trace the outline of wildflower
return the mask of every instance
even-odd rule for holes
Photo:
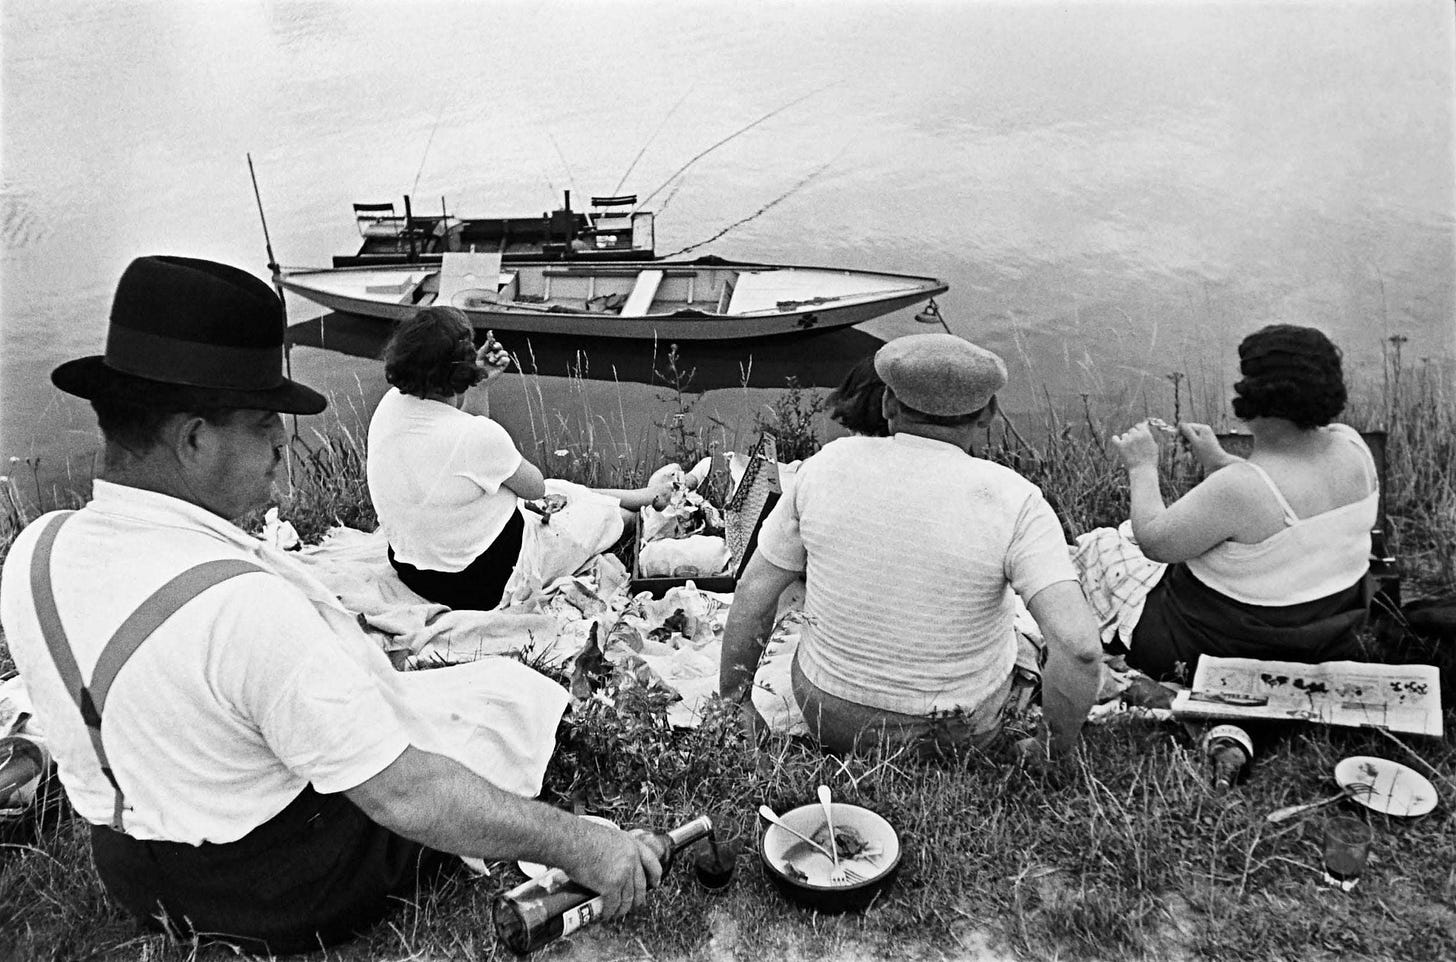
[[[563,457],[569,454],[569,450],[565,448],[554,450],[554,455],[558,457]]]

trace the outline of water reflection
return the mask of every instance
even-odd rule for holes
[[[691,389],[703,392],[740,387],[779,388],[791,377],[804,387],[834,387],[854,364],[884,343],[877,337],[853,328],[768,339],[685,342],[678,345],[677,369],[692,373]],[[593,380],[654,384],[664,383],[670,344],[609,338],[500,332],[497,337],[519,362],[523,372],[548,377],[580,377]],[[289,326],[289,343],[357,358],[377,359],[391,328],[386,323],[337,311]]]

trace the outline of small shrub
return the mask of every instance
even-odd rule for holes
[[[786,378],[786,385],[765,412],[760,410],[755,419],[755,432],[769,431],[775,436],[778,460],[785,463],[807,458],[819,450],[822,445],[819,435],[817,422],[827,406],[827,396],[815,390],[802,387],[795,376]]]
[[[341,525],[365,531],[373,531],[378,524],[365,477],[366,453],[364,440],[340,423],[331,434],[318,434],[312,444],[296,437],[291,446],[292,468],[292,487],[279,502],[280,516],[292,523],[304,543],[315,544],[333,527]]]

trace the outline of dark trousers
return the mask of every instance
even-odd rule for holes
[[[445,572],[418,568],[396,559],[391,546],[388,550],[388,559],[402,582],[413,591],[430,601],[458,610],[492,610],[499,606],[507,583],[519,557],[524,531],[524,520],[517,510],[492,544],[464,569],[458,572]]]
[[[1201,654],[1309,663],[1360,658],[1358,631],[1366,623],[1374,584],[1368,575],[1349,588],[1321,599],[1287,606],[1257,606],[1232,599],[1203,584],[1182,562],[1170,565],[1148,595],[1128,647],[1127,663],[1155,679],[1192,680]]]
[[[394,899],[411,898],[422,884],[431,882],[460,863],[456,858],[421,846],[376,824],[342,794],[321,795],[309,787],[278,815],[235,842],[195,846],[183,843],[139,840],[103,826],[92,825],[92,850],[98,873],[111,896],[146,926],[186,938],[216,939],[241,945],[246,951],[277,954],[304,952],[348,940],[384,917]]]

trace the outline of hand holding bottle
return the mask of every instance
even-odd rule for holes
[[[657,886],[676,853],[712,833],[712,821],[704,815],[666,832],[628,832],[584,822],[577,826],[561,868],[551,870],[498,896],[493,912],[497,938],[515,953],[527,953],[595,921],[627,912],[644,902],[648,889]]]
[[[581,842],[572,853],[574,857],[563,862],[561,867],[571,879],[600,894],[603,899],[602,917],[610,918],[627,913],[644,904],[647,891],[661,882],[662,872],[660,855],[646,839],[615,828],[582,821],[577,827]]]

